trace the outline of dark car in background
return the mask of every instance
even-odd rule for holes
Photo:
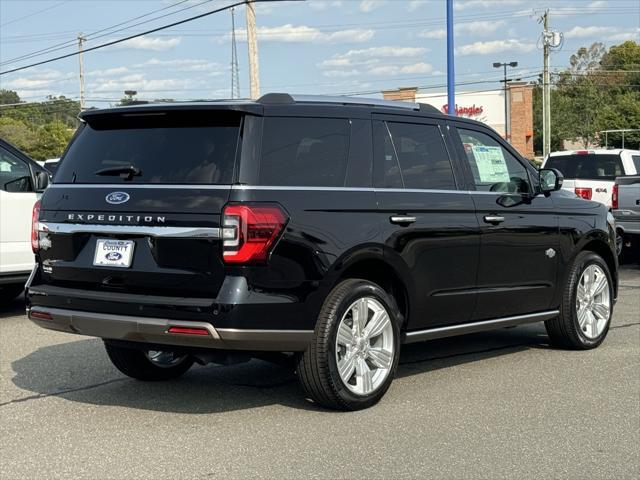
[[[426,105],[375,100],[269,94],[256,101],[154,104],[82,112],[82,125],[61,161],[53,183],[34,210],[33,247],[38,262],[28,283],[28,318],[44,328],[103,338],[110,360],[125,374],[145,381],[178,378],[196,362],[228,363],[254,357],[268,359],[280,354],[293,362],[304,390],[317,404],[350,411],[374,405],[391,385],[403,344],[544,320],[552,344],[575,349],[596,348],[607,335],[618,285],[614,226],[605,206],[561,190],[562,177],[556,169],[536,170],[492,129],[478,122],[447,116]]]

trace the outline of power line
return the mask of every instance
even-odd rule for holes
[[[64,4],[69,2],[71,0],[65,0],[58,3],[29,14],[23,16],[9,21],[4,23],[0,24],[0,27],[4,27],[11,24],[15,23],[21,20],[35,16],[39,14],[50,10],[58,7]]]
[[[0,62],[0,65],[2,65],[39,56],[56,51],[71,47],[75,44],[75,40],[69,40],[31,53]],[[108,31],[131,22],[165,10],[173,8],[190,0],[181,0],[175,3],[132,18],[126,21],[97,30],[85,36],[88,39],[94,40],[96,38],[90,38],[97,34]],[[180,10],[137,24],[126,28],[129,28],[153,21],[174,14],[179,13],[187,9],[193,8],[213,0],[207,0],[203,2]],[[121,28],[120,30],[112,31],[107,34],[112,34],[122,30]]]
[[[92,51],[110,46],[159,31],[189,22],[245,4],[247,0],[242,0],[226,6],[222,7],[166,25],[154,28],[141,33],[128,36],[123,38],[108,42],[85,49],[84,52]],[[0,72],[0,75],[3,75],[45,64],[78,55],[78,52],[73,52],[67,54],[45,60],[27,65]],[[255,0],[261,2],[274,1],[288,1],[286,0]]]

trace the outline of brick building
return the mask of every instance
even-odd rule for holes
[[[508,107],[509,141],[522,155],[528,158],[534,158],[533,141],[533,87],[525,83],[515,83],[509,83],[508,96]],[[504,91],[500,89],[491,91],[475,92],[456,92],[456,109],[457,115],[474,119],[487,124],[497,131],[501,135],[505,137],[504,99]],[[404,87],[399,89],[383,91],[384,99],[424,103],[430,104],[443,111],[447,112],[447,94],[442,92],[434,93],[426,91],[420,91],[415,87]]]

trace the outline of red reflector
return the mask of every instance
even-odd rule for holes
[[[33,253],[37,253],[39,250],[39,234],[38,229],[39,225],[38,225],[40,210],[40,200],[35,202],[32,211],[32,219],[31,240],[31,244]]]
[[[575,190],[575,194],[580,197],[587,200],[591,200],[592,196],[592,189],[589,187],[576,187]]]
[[[209,331],[204,328],[180,327],[174,327],[169,328],[167,332],[175,334],[198,335],[209,335]]]
[[[614,184],[612,192],[612,209],[617,209],[619,208],[618,195],[619,195],[618,184]]]
[[[576,151],[575,154],[580,155],[587,155],[595,153],[592,151],[584,150],[579,150],[581,151]]]
[[[46,312],[34,311],[30,311],[30,316],[31,318],[35,318],[47,320],[53,320],[53,319],[52,315]]]

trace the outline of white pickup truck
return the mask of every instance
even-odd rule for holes
[[[0,306],[11,301],[20,294],[29,275],[34,265],[34,255],[32,251],[30,238],[31,234],[32,209],[42,190],[47,186],[49,179],[48,172],[12,145],[0,139]]]
[[[553,152],[544,161],[543,168],[556,168],[564,175],[563,189],[571,191],[583,198],[600,202],[611,208],[611,201],[613,188],[616,177],[640,174],[640,151],[625,149],[595,150],[585,150]]]

